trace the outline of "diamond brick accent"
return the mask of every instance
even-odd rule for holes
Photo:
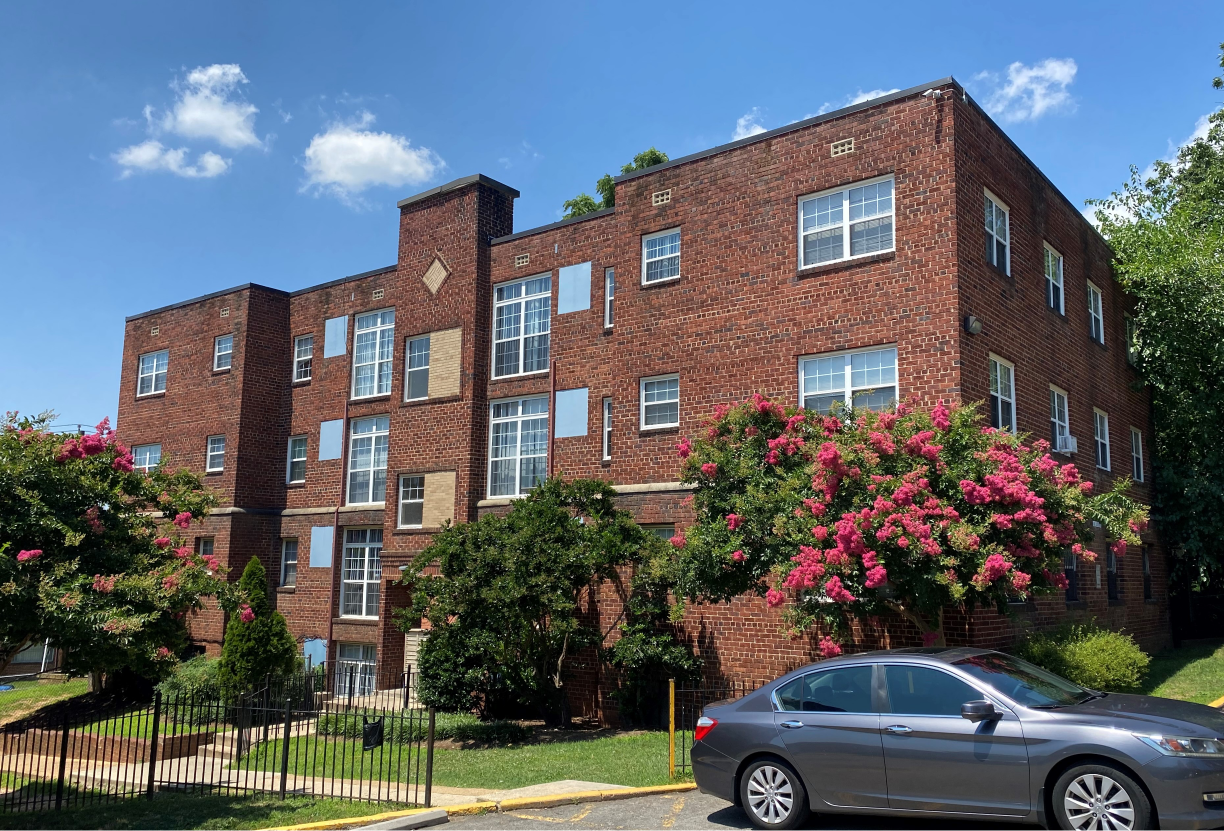
[[[436,295],[441,286],[450,273],[440,259],[435,258],[431,265],[421,278],[432,294]]]

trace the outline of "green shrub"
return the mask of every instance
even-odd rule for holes
[[[1094,624],[1074,624],[1063,626],[1049,632],[1032,634],[1018,643],[1014,653],[1020,657],[1083,686],[1096,690],[1116,692],[1134,692],[1140,688],[1148,671],[1150,656],[1139,647],[1130,635],[1100,628]]]
[[[177,699],[194,696],[199,697],[216,697],[220,694],[219,675],[220,659],[198,656],[178,665],[174,674],[157,684],[156,690],[162,694],[164,699]]]
[[[488,744],[511,744],[524,741],[532,735],[532,728],[510,721],[499,720],[482,721],[472,714],[438,713],[435,719],[435,739]],[[317,735],[335,736],[353,739],[361,739],[364,717],[376,717],[384,713],[361,709],[340,713],[325,713],[318,718]],[[385,741],[400,743],[423,741],[427,738],[428,717],[418,718],[389,714],[384,727]]]
[[[272,609],[267,597],[267,578],[265,569],[257,558],[252,558],[247,564],[238,585],[248,599],[249,611],[255,616],[248,622],[244,622],[240,613],[232,616],[226,627],[220,662],[219,681],[222,691],[229,695],[247,692],[268,676],[279,677],[290,675],[300,668],[301,662],[297,645],[281,613]]]

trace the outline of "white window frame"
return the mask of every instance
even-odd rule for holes
[[[296,383],[311,380],[313,367],[313,334],[298,336],[294,338],[294,371],[293,382]]]
[[[297,569],[299,560],[299,547],[297,538],[284,538],[282,541],[280,579],[279,586],[287,588],[296,586]],[[288,556],[291,545],[293,555],[292,564],[293,568],[294,578],[292,583],[286,581],[286,576],[290,562]]]
[[[289,437],[287,448],[286,484],[293,484],[305,482],[306,466],[308,447],[308,437],[305,435],[298,435]],[[302,462],[302,477],[296,480],[293,476],[293,464],[296,460]],[[302,453],[301,457],[296,459],[294,454],[295,442],[300,442],[301,451]]]
[[[1051,431],[1052,440],[1057,436],[1070,436],[1069,415],[1069,399],[1066,391],[1051,384],[1049,388],[1051,393],[1050,404],[1050,414],[1049,419],[1052,426]],[[1057,398],[1061,398],[1062,406],[1062,420],[1057,419]],[[1057,441],[1052,441],[1054,451],[1059,453]]]
[[[397,490],[397,503],[396,520],[398,528],[423,528],[423,520],[425,493],[425,477],[421,474],[406,474],[399,476]],[[415,523],[403,523],[403,509],[406,504],[417,504],[421,505],[422,521]],[[419,496],[409,491],[409,480],[419,480]],[[413,498],[405,498],[410,493]]]
[[[155,467],[161,462],[162,446],[160,443],[150,443],[132,447],[132,453],[134,462],[133,467],[147,472]],[[149,462],[147,457],[152,455],[151,448],[156,448],[156,460]],[[142,451],[145,451],[146,460],[145,463],[141,463]]]
[[[602,437],[602,458],[605,462],[611,459],[612,421],[612,398],[606,397],[602,399],[602,414],[603,418]]]
[[[551,354],[552,272],[548,271],[517,280],[494,284],[493,289],[492,348],[492,372],[494,378],[505,378],[548,373]],[[541,337],[546,339],[544,367],[524,372],[524,361],[525,343],[527,339]],[[547,312],[543,317],[544,330],[530,334],[525,333],[526,306],[529,300],[545,299]],[[519,305],[517,334],[499,339],[497,326],[499,309],[514,304]],[[497,348],[500,343],[517,342],[517,356],[516,371],[498,373]],[[522,284],[525,293],[527,283],[544,279],[547,283],[547,290],[528,295],[524,293],[512,298],[498,300],[498,291]]]
[[[661,375],[644,377],[639,379],[639,387],[640,417],[639,428],[642,432],[679,427],[680,422],[680,407],[679,376],[678,372]],[[675,421],[663,423],[647,424],[647,407],[651,405],[662,405],[669,404],[674,401],[676,405],[676,417]],[[676,398],[658,399],[647,402],[647,384],[670,381],[676,381]]]
[[[404,391],[405,401],[425,400],[429,398],[428,386],[431,355],[431,337],[429,333],[421,336],[407,338],[405,345],[405,376]],[[425,395],[412,396],[410,392],[412,384],[413,373],[425,373]],[[412,366],[412,345],[425,341],[425,347],[424,356],[425,360],[424,365]]]
[[[798,268],[802,269],[855,260],[880,254],[896,251],[896,193],[895,176],[890,174],[856,182],[799,197],[797,205]],[[838,227],[834,224],[804,232],[804,212],[806,203],[835,195],[840,193],[842,256],[835,259],[806,262],[804,239],[808,235]],[[886,248],[859,254],[851,254],[852,236],[852,226],[884,217],[892,218],[892,244]],[[889,211],[851,220],[850,215],[850,194],[852,190],[886,182],[892,183]]]
[[[168,370],[168,350],[160,350],[143,354],[138,357],[138,376],[137,397],[149,396],[164,393],[166,389]],[[149,384],[149,389],[142,392],[142,384],[146,378],[150,379]],[[159,357],[161,361],[161,369],[158,368]],[[146,360],[151,362],[146,369]]]
[[[214,353],[213,370],[216,371],[228,370],[232,368],[233,342],[233,334],[231,333],[214,337]],[[224,365],[221,364],[224,359]]]
[[[377,619],[381,595],[381,555],[383,548],[383,531],[381,527],[345,527],[344,532],[344,543],[342,556],[340,604],[340,618]],[[357,595],[360,614],[348,612],[353,594]],[[356,551],[360,548],[360,570],[356,568],[358,555],[350,555],[350,551]],[[368,613],[372,604],[374,610],[373,614]],[[376,544],[373,538],[377,534]]]
[[[997,268],[1001,267],[1005,274],[1010,275],[1010,264],[1012,244],[1010,226],[1010,210],[1008,206],[988,189],[984,189],[985,204],[991,204],[996,211],[1001,209],[1005,215],[1004,230],[1007,238],[1003,242],[1005,249],[1005,262],[1001,265],[996,263],[998,239],[994,225],[988,229],[983,226],[987,239],[991,244],[991,253],[987,259],[987,263]],[[985,213],[982,218],[985,224]]]
[[[812,391],[810,396],[843,394],[842,403],[852,407],[855,394],[871,390],[879,391],[890,386],[893,388],[893,403],[899,402],[899,366],[896,344],[886,344],[848,350],[799,356],[797,363],[798,383],[798,406],[805,407],[805,400],[808,396],[804,366],[805,362],[825,359],[844,360],[842,375],[844,387],[840,390]],[[892,351],[894,379],[892,383],[873,386],[854,386],[853,381],[853,356]]]
[[[1107,471],[1111,470],[1111,461],[1108,414],[1098,408],[1094,408],[1094,453],[1097,467]]]
[[[220,472],[224,470],[224,459],[226,448],[226,435],[213,435],[206,438],[206,460],[205,471],[210,473],[215,472]],[[214,467],[214,458],[219,459],[220,464]],[[219,445],[219,451],[215,449]]]
[[[615,271],[615,268],[605,268],[604,328],[613,328],[614,324]]]
[[[364,399],[390,394],[392,383],[395,312],[393,308],[385,308],[355,315],[352,366],[351,399]],[[373,367],[373,375],[371,381],[372,391],[362,393],[358,393],[358,381],[360,372],[367,367]],[[372,333],[374,349],[373,360],[360,361],[359,355],[363,345],[363,335],[367,344]],[[361,320],[375,317],[375,323],[362,328]],[[389,320],[384,320],[384,316],[389,316]]]
[[[349,427],[349,441],[348,464],[345,487],[346,505],[363,504],[380,505],[385,503],[387,458],[389,446],[389,416],[373,416],[365,418],[351,420]],[[354,474],[359,474],[365,472],[369,473],[368,484],[363,494],[354,494]],[[369,466],[358,466],[359,450],[358,443],[369,440]],[[382,474],[383,499],[377,500],[373,498],[378,488],[379,473]],[[354,496],[365,497],[354,501]],[[357,432],[359,425],[363,432]],[[381,454],[381,467],[378,463]],[[367,425],[373,429],[364,429]]]
[[[349,698],[369,695],[374,692],[377,655],[377,648],[375,644],[352,642],[339,642],[337,646],[336,659],[336,695],[343,698]],[[356,657],[344,655],[346,648],[356,648],[360,654]],[[349,667],[354,668],[351,681]]]
[[[1145,472],[1143,460],[1143,442],[1142,433],[1138,428],[1130,427],[1131,437],[1132,477],[1135,482],[1140,483],[1145,482]]]
[[[1091,282],[1087,280],[1088,305],[1090,329],[1090,338],[1101,345],[1105,345],[1105,335],[1103,315],[1103,295],[1101,289]]]
[[[203,557],[213,556],[215,552],[215,538],[210,536],[200,536],[195,539],[194,549],[197,554]]]
[[[997,397],[1000,404],[1000,416],[1002,409],[1006,404],[1010,417],[1010,428],[1005,432],[1016,433],[1016,415],[1015,368],[1014,364],[993,353],[989,353],[989,394],[992,399]],[[1006,368],[1010,383],[1010,397],[1004,396],[1000,385],[996,380],[997,376],[1001,381],[1001,374],[999,370]],[[991,401],[991,420],[994,421],[994,405]]]
[[[682,236],[680,227],[673,227],[641,236],[641,285],[656,285],[679,280],[681,276]],[[648,257],[647,251],[649,242],[673,235],[678,235],[677,251],[662,256]],[[676,260],[676,274],[654,279],[647,279],[648,263],[671,259],[673,256]]]
[[[487,477],[487,493],[489,498],[516,498],[526,495],[529,489],[523,488],[523,459],[542,459],[546,477],[548,460],[547,451],[550,425],[549,400],[547,396],[527,396],[520,398],[504,399],[490,402],[490,420]],[[523,421],[537,421],[543,419],[543,453],[522,454]],[[494,493],[493,471],[495,462],[505,462],[514,461],[515,479],[514,493]],[[514,438],[514,454],[494,457],[494,442],[497,426],[515,423]],[[498,405],[518,404],[515,415],[496,415]],[[523,405],[531,401],[537,408],[542,401],[543,412],[523,414]]]
[[[1043,243],[1043,268],[1046,280],[1047,307],[1065,315],[1065,296],[1064,263],[1062,255],[1055,249],[1047,243]],[[1058,302],[1056,306],[1053,301],[1053,291],[1056,286],[1058,291]]]

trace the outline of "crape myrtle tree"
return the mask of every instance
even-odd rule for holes
[[[49,432],[52,414],[21,418],[10,411],[0,423],[0,674],[19,651],[46,638],[64,651],[66,671],[71,674],[110,673],[125,669],[154,680],[171,672],[187,642],[185,616],[214,595],[226,609],[241,611],[241,596],[226,586],[216,557],[198,555],[183,537],[193,520],[202,519],[216,500],[196,476],[186,471],[134,470],[132,456],[103,419],[93,434],[62,435]]]
[[[402,581],[413,588],[413,606],[397,613],[398,625],[407,630],[427,618],[432,629],[419,654],[419,693],[424,704],[452,711],[479,709],[486,715],[501,715],[523,707],[535,711],[553,723],[567,721],[566,676],[582,650],[601,644],[604,634],[582,620],[582,599],[606,580],[618,580],[618,570],[658,555],[671,559],[665,543],[635,523],[629,513],[614,507],[615,490],[605,481],[551,479],[542,482],[503,515],[486,515],[475,522],[450,525],[440,532],[406,571]],[[657,655],[626,658],[631,664],[650,664]]]
[[[681,440],[682,480],[694,486],[695,525],[672,539],[680,558],[679,593],[693,600],[722,601],[747,593],[763,594],[769,607],[783,607],[794,637],[819,624],[819,650],[827,657],[840,653],[852,621],[894,612],[916,626],[926,645],[944,645],[944,609],[992,606],[1005,611],[1008,599],[1066,588],[1062,560],[1065,549],[1092,560],[1093,521],[1101,523],[1115,554],[1122,555],[1146,524],[1146,510],[1123,494],[1129,480],[1120,477],[1113,490],[1097,495],[1072,464],[1061,464],[1048,454],[1048,445],[985,427],[974,406],[918,412],[904,401],[888,412],[837,409],[831,414],[779,405],[757,394],[746,401],[718,407],[699,438]]]

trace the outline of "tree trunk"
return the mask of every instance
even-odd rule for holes
[[[905,619],[914,624],[922,636],[924,646],[946,647],[945,634],[943,628],[943,608],[940,609],[936,625],[933,627],[919,614],[895,600],[887,600],[886,605]]]

